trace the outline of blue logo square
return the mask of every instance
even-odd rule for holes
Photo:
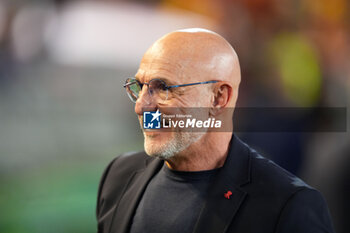
[[[161,114],[158,109],[156,112],[143,112],[143,128],[146,129],[160,129],[160,118]]]

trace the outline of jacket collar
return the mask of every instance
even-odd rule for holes
[[[250,150],[249,146],[242,142],[237,136],[233,134],[230,144],[229,152],[224,165],[221,170],[222,170],[222,176],[227,177],[228,181],[232,181],[235,185],[241,186],[245,184],[250,182],[250,170],[251,166],[250,155]]]
[[[240,187],[250,182],[250,161],[249,148],[233,134],[231,141],[229,151],[224,165],[220,171],[211,187],[206,201],[194,229],[194,233],[211,233],[213,232],[222,233],[226,232],[229,226],[245,198],[246,194]],[[231,194],[228,199],[225,195],[229,192]]]

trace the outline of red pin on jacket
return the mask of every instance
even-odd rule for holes
[[[230,197],[232,194],[232,192],[230,191],[226,191],[228,192],[224,193],[224,197],[228,199],[230,199]]]

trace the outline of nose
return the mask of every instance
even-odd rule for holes
[[[148,88],[145,84],[141,91],[139,97],[136,102],[135,107],[135,113],[138,115],[142,116],[144,111],[156,111],[157,109],[157,104],[149,93]]]

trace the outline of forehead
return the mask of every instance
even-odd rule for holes
[[[178,62],[173,59],[165,57],[144,57],[141,62],[138,70],[135,76],[140,80],[144,82],[148,81],[154,78],[161,78],[169,80],[175,82],[181,81],[184,77],[185,70],[185,66],[180,62]]]

